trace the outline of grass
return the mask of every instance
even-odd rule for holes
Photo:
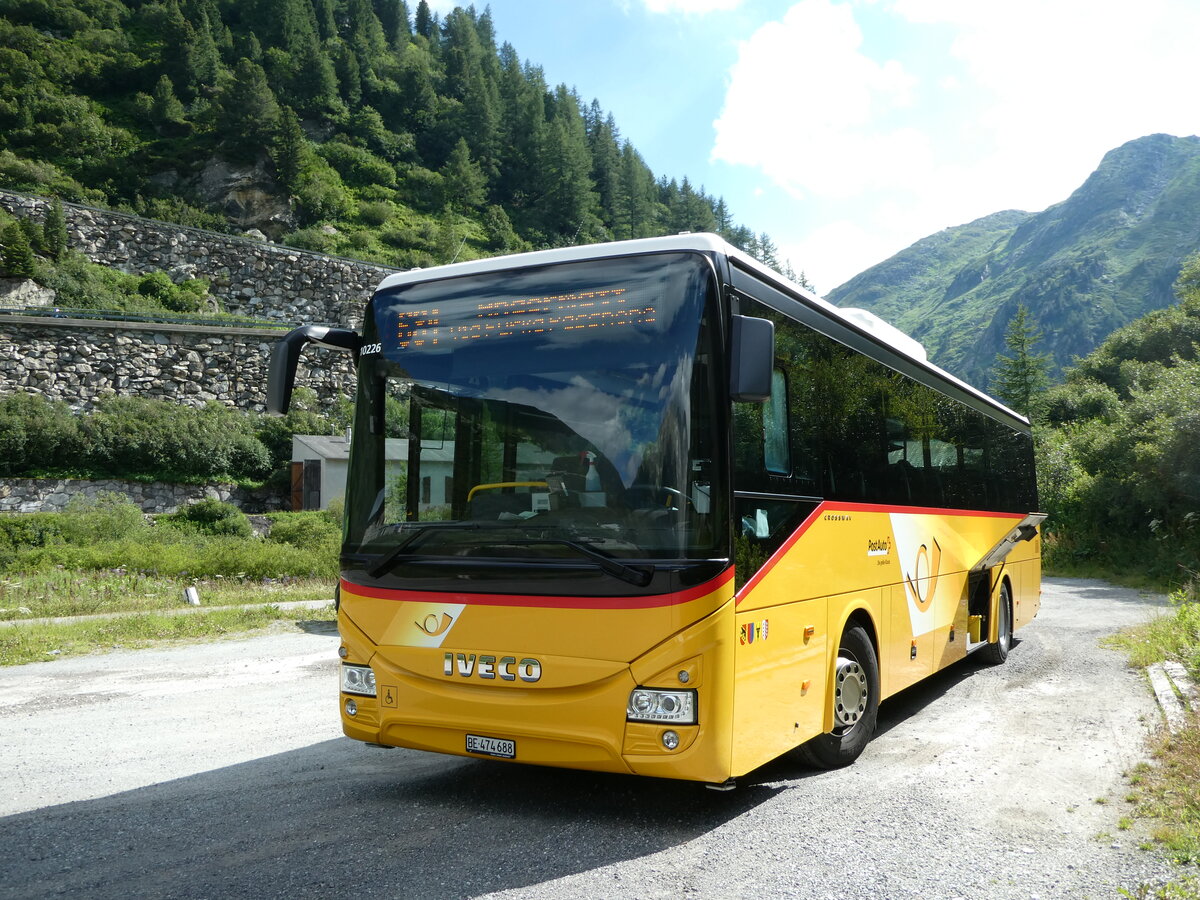
[[[284,578],[267,580],[217,576],[209,579],[188,580],[119,569],[107,569],[91,571],[55,567],[50,570],[0,576],[0,621],[47,617],[81,616],[121,612],[152,611],[182,606],[185,587],[195,586],[205,607],[276,603],[292,601],[332,599],[335,580],[328,578]]]
[[[1152,749],[1153,763],[1140,763],[1126,775],[1131,788],[1127,798],[1133,805],[1133,816],[1151,821],[1153,841],[1175,862],[1188,865],[1200,864],[1200,719],[1192,713],[1186,726],[1176,733],[1165,733],[1157,738]],[[1194,681],[1200,681],[1200,601],[1195,582],[1171,594],[1172,611],[1136,628],[1125,631],[1111,639],[1109,643],[1124,650],[1133,666],[1142,667],[1167,660],[1176,660],[1186,667]],[[1158,900],[1174,900],[1178,898],[1200,898],[1200,879],[1188,876],[1158,888],[1143,886],[1135,893],[1124,892],[1125,896]]]
[[[1120,890],[1121,895],[1132,900],[1197,900],[1200,896],[1200,878],[1190,876],[1158,887],[1143,885],[1134,891]]]
[[[1148,538],[1111,539],[1098,546],[1079,547],[1076,540],[1052,530],[1043,536],[1043,575],[1062,577],[1099,579],[1129,588],[1152,591],[1164,594],[1186,589],[1197,576],[1194,554],[1181,548],[1178,543]]]
[[[165,642],[185,640],[202,640],[261,630],[281,621],[332,621],[334,617],[332,605],[319,610],[303,609],[284,610],[270,603],[246,608],[220,608],[189,613],[143,613],[125,616],[77,621],[63,624],[22,624],[0,627],[0,666],[52,660],[73,655],[157,646]]]
[[[175,522],[176,517],[163,517],[153,526],[124,496],[106,495],[91,499],[75,498],[64,513],[0,516],[0,666],[115,649],[145,647],[164,641],[207,638],[259,629],[278,621],[333,617],[332,607],[325,611],[281,609],[291,601],[332,601],[336,579],[339,529],[328,516],[312,513],[274,514],[268,538],[254,537],[240,512],[222,503],[213,522]],[[185,605],[184,591],[195,587],[202,605],[196,608]],[[241,534],[225,533],[241,521]]]

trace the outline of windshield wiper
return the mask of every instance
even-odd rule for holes
[[[648,585],[652,579],[652,572],[624,565],[582,542],[565,538],[529,538],[503,541],[508,546],[560,545],[570,548],[590,559],[604,572],[628,583],[640,587]],[[389,571],[402,557],[408,555],[414,547],[433,531],[500,529],[513,528],[511,523],[488,524],[473,522],[449,522],[445,523],[430,523],[414,531],[386,553],[368,572],[370,577],[377,578]]]
[[[648,585],[652,579],[652,572],[624,565],[584,543],[564,538],[544,538],[507,541],[509,545],[544,545],[549,544],[565,546],[578,552],[592,560],[604,572],[628,583],[640,587]]]
[[[440,523],[425,523],[402,540],[384,555],[368,573],[373,578],[377,578],[389,571],[402,556],[407,555],[413,546],[434,531],[461,530],[470,530],[500,527],[512,527],[504,524],[498,526],[474,522],[442,522]]]

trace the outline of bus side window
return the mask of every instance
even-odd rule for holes
[[[789,475],[791,470],[789,439],[787,384],[786,376],[782,369],[776,368],[772,372],[771,393],[763,412],[763,456],[765,469],[772,474]]]

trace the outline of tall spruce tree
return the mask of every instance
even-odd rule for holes
[[[175,125],[183,122],[185,118],[184,107],[176,95],[171,79],[165,74],[159,78],[153,93],[152,115],[156,123],[160,125]]]
[[[239,61],[232,80],[218,97],[220,130],[224,137],[226,152],[235,159],[250,161],[273,146],[280,117],[279,107],[262,67],[248,59],[244,58]]]
[[[1042,334],[1035,324],[1029,320],[1028,311],[1023,304],[1019,304],[1006,330],[1004,342],[1010,354],[998,354],[992,376],[993,391],[1014,409],[1032,419],[1036,417],[1049,382],[1048,373],[1051,355],[1035,353],[1035,348],[1042,338]]]
[[[290,107],[284,106],[281,110],[279,127],[272,148],[272,156],[278,181],[289,193],[296,194],[300,185],[300,177],[306,158],[310,151],[297,114]]]
[[[433,14],[426,0],[419,0],[415,15],[414,30],[416,34],[431,40],[433,39],[436,29],[436,18]]]
[[[441,170],[445,200],[449,207],[457,211],[468,212],[480,206],[485,198],[486,179],[478,164],[472,159],[469,147],[464,138],[460,138],[446,163]]]
[[[48,256],[55,261],[59,261],[63,259],[68,249],[69,243],[63,206],[60,198],[54,198],[46,213],[43,223],[44,244]]]
[[[18,222],[11,222],[0,234],[0,243],[4,244],[0,257],[0,274],[6,277],[27,279],[33,277],[35,272],[34,254],[27,234]]]

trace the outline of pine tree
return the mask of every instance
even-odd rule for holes
[[[315,35],[311,35],[303,40],[296,57],[300,64],[295,66],[290,82],[290,95],[298,109],[309,115],[322,116],[339,111],[343,108],[338,93],[338,78],[329,55],[323,51]]]
[[[1032,419],[1038,411],[1049,382],[1048,371],[1050,364],[1050,354],[1037,354],[1033,349],[1044,337],[1035,324],[1029,321],[1027,308],[1021,303],[1007,326],[1005,337],[1005,344],[1010,354],[998,354],[992,373],[993,392],[1014,409]]]
[[[402,51],[411,36],[411,29],[408,8],[404,0],[374,0],[374,9],[382,27],[389,46],[394,51]]]
[[[618,189],[615,203],[614,236],[621,239],[646,237],[659,233],[658,220],[657,188],[652,173],[630,141],[626,140],[622,146]]]
[[[608,228],[614,228],[618,217],[617,205],[619,192],[620,166],[620,152],[617,128],[612,114],[605,116],[597,100],[593,100],[585,117],[585,121],[592,158],[592,178],[597,190],[602,218]]]
[[[468,145],[464,137],[459,139],[442,171],[445,201],[450,208],[465,212],[477,208],[485,198],[486,180],[478,164],[472,160]]]
[[[3,251],[0,255],[0,273],[6,277],[27,279],[33,277],[35,271],[34,256],[28,237],[19,222],[11,222],[0,235],[0,240],[3,244]]]
[[[209,20],[210,13],[202,7],[197,14],[197,23],[194,27],[193,39],[189,48],[190,58],[189,62],[190,74],[193,80],[189,88],[194,91],[213,87],[216,83],[220,68],[220,51]]]
[[[333,61],[340,88],[341,98],[352,108],[357,107],[362,101],[362,73],[357,55],[345,42],[338,40],[332,44]]]
[[[61,261],[66,254],[68,247],[68,236],[62,202],[55,197],[45,215],[43,224],[44,244],[48,256],[55,261]]]
[[[542,222],[551,236],[567,244],[584,243],[598,236],[595,232],[600,223],[597,218],[597,198],[591,179],[592,160],[576,95],[560,84],[555,91],[545,140],[536,169],[542,178],[542,190],[538,208]]]
[[[280,117],[279,107],[261,66],[243,57],[238,63],[233,79],[222,92],[219,98],[220,115],[217,122],[228,152],[236,158],[250,160],[273,146]]]
[[[766,232],[762,232],[758,237],[756,241],[756,247],[755,258],[770,268],[778,270],[780,266],[777,255],[778,251],[777,247]]]
[[[153,93],[152,115],[155,122],[161,125],[173,125],[181,123],[185,120],[184,107],[176,95],[171,79],[165,74],[159,78]]]
[[[272,156],[278,181],[290,193],[295,194],[299,188],[301,172],[307,155],[310,151],[298,117],[290,107],[284,106],[281,111],[279,128],[272,149]]]
[[[436,30],[436,18],[432,13],[430,8],[426,0],[419,0],[416,12],[414,27],[414,32],[428,39],[432,39]]]

